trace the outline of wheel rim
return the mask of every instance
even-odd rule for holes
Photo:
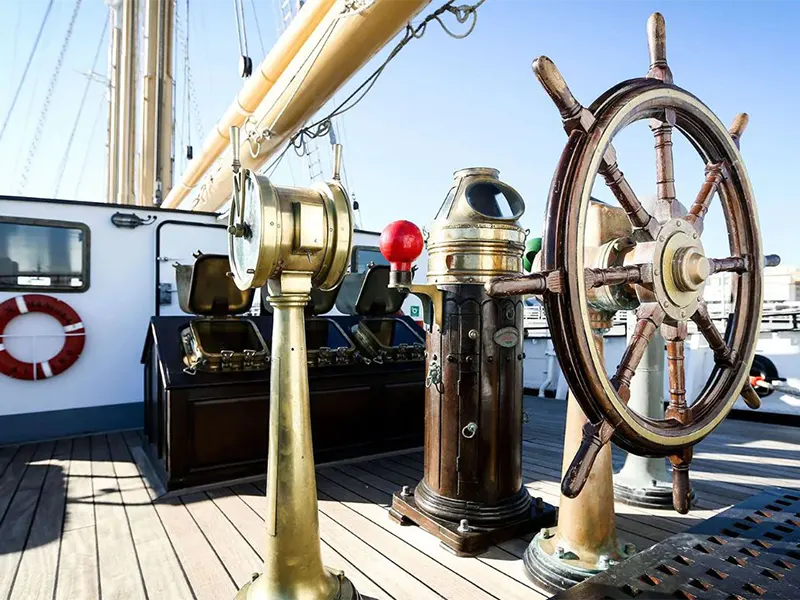
[[[545,301],[556,345],[566,359],[565,375],[576,398],[593,422],[605,419],[615,428],[614,441],[629,450],[664,455],[695,444],[712,431],[731,409],[748,377],[757,339],[761,313],[763,258],[757,217],[751,186],[736,144],[722,124],[706,106],[691,94],[675,86],[651,79],[640,79],[618,85],[615,92],[600,98],[592,107],[597,121],[585,132],[576,130],[571,133],[551,189],[542,265],[546,271],[561,270],[566,273],[564,294],[547,294]],[[597,176],[605,153],[615,136],[627,126],[642,119],[664,117],[665,108],[674,111],[676,128],[686,136],[707,164],[725,163],[729,172],[718,188],[729,236],[731,256],[749,256],[750,270],[740,275],[736,293],[735,308],[724,339],[738,354],[732,368],[715,366],[705,386],[691,407],[693,419],[685,424],[671,420],[656,420],[641,416],[629,409],[606,375],[605,367],[591,339],[586,282],[584,278],[584,243],[587,209],[593,184]]]

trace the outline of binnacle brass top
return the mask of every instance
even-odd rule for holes
[[[454,174],[454,181],[431,226],[427,242],[428,258],[428,284],[461,284],[484,283],[494,276],[516,274],[522,272],[522,256],[526,234],[518,222],[525,208],[522,198],[514,189],[499,179],[499,171],[492,168],[475,167],[458,170]]]

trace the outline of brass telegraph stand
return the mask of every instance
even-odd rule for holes
[[[234,282],[242,290],[267,285],[274,312],[272,345],[267,482],[266,547],[264,551],[264,571],[240,590],[235,600],[353,600],[361,597],[342,572],[334,572],[324,567],[321,558],[317,496],[311,432],[304,311],[313,286],[325,291],[335,288],[345,275],[352,243],[352,218],[349,199],[339,181],[340,147],[337,148],[333,181],[307,189],[275,187],[266,177],[241,169],[237,155],[234,159],[234,189],[229,222],[229,254]],[[239,147],[239,130],[232,127],[231,144],[235,153]]]

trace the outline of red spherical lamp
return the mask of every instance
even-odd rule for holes
[[[421,231],[414,223],[404,220],[400,220],[391,223],[385,227],[380,236],[380,251],[389,262],[392,270],[403,271],[410,271],[412,262],[420,256],[423,248],[423,237]]]

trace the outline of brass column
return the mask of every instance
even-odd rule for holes
[[[229,221],[229,242],[230,274],[239,290],[267,286],[270,304],[274,307],[271,364],[268,457],[267,463],[264,570],[241,588],[235,600],[357,600],[361,597],[344,574],[327,569],[322,565],[311,424],[304,309],[309,302],[312,285],[323,291],[333,290],[342,282],[349,261],[353,234],[350,202],[335,170],[333,180],[310,188],[276,188],[266,177],[241,169],[238,154],[239,129],[232,127],[234,188]]]
[[[304,316],[303,311],[310,298],[311,273],[284,272],[280,278],[269,282],[270,302],[274,308],[272,345],[273,353],[271,370],[268,462],[266,493],[267,503],[266,524],[267,538],[264,556],[264,572],[251,583],[244,586],[236,597],[237,600],[318,599],[351,598],[355,593],[351,584],[343,575],[326,569],[322,563],[319,536],[318,508],[312,442]]]
[[[529,573],[541,584],[551,590],[564,589],[598,573],[636,551],[632,544],[625,544],[623,549],[617,539],[612,472],[612,456],[610,444],[606,444],[600,451],[583,489],[576,498],[568,498],[562,494],[559,503],[557,528],[543,530],[537,535],[526,550],[524,561]],[[570,466],[572,459],[581,444],[583,427],[589,421],[570,391],[568,395],[564,448],[562,463],[562,478]],[[603,335],[610,327],[611,316],[592,311],[592,317],[598,326],[593,332],[596,347],[602,358],[604,348]]]

